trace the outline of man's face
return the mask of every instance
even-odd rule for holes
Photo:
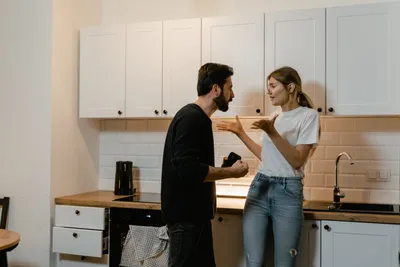
[[[228,110],[229,106],[229,102],[231,102],[234,97],[232,82],[231,77],[228,77],[223,87],[223,90],[219,92],[221,93],[218,96],[213,99],[217,106],[219,110],[225,112]]]

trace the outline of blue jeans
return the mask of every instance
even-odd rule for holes
[[[275,267],[295,267],[296,257],[298,250],[304,218],[303,209],[303,186],[301,177],[268,177],[258,172],[250,186],[244,209],[243,222],[244,249],[247,267],[264,267],[266,262],[267,229],[271,220],[272,224],[272,229],[274,237],[274,257]]]

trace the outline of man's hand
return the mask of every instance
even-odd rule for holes
[[[234,179],[235,178],[240,178],[244,176],[248,173],[249,169],[249,167],[247,163],[242,161],[243,160],[237,160],[231,167]]]

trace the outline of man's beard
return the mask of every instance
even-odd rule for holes
[[[216,104],[218,109],[224,112],[226,112],[229,108],[229,102],[233,101],[232,100],[232,98],[228,101],[227,102],[223,94],[222,93],[217,97],[216,97],[213,99]]]

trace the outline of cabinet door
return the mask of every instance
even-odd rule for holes
[[[124,116],[125,110],[125,25],[117,25],[111,26],[93,27],[81,29],[80,34],[80,56],[79,101],[79,118],[114,118]]]
[[[127,50],[126,73],[126,109],[127,117],[157,117],[161,115],[162,83],[162,21],[153,22],[137,23],[127,25]]]
[[[216,266],[221,267],[245,267],[245,263],[243,246],[242,215],[237,215],[217,214],[212,222],[213,239],[216,264]]]
[[[400,70],[400,2],[389,3],[333,7],[327,9],[327,104],[328,114],[343,115],[366,115],[389,114],[400,114],[400,106],[398,102],[400,98],[400,81],[398,77]]]
[[[214,115],[222,117],[238,115],[245,116],[252,116],[261,115],[265,112],[263,107],[264,83],[264,18],[263,14],[256,14],[247,16],[202,18],[202,64],[209,62],[213,62],[227,64],[233,68],[235,73],[232,78],[235,97],[229,105],[229,110],[226,112],[217,111]]]
[[[319,267],[321,258],[320,244],[321,234],[321,222],[319,221],[305,220],[302,232],[299,250],[298,255],[296,259],[296,266],[305,267]]]
[[[163,106],[163,116],[173,117],[177,111],[185,105],[196,100],[197,94],[197,79],[198,71],[201,65],[201,18],[189,19],[163,22],[163,92],[162,96]]]
[[[314,9],[310,10],[286,11],[268,13],[265,14],[265,80],[271,72],[280,67],[285,66],[289,66],[297,70],[302,80],[303,91],[312,99],[317,110],[324,114],[325,108],[325,9]],[[281,107],[273,107],[267,94],[265,96],[267,115]]]
[[[399,242],[399,225],[389,224],[358,223],[352,222],[326,221],[322,221],[323,226],[321,247],[322,255],[322,267],[352,267],[356,266],[371,267],[381,266],[382,267],[399,267],[399,262],[398,254],[400,249]]]

